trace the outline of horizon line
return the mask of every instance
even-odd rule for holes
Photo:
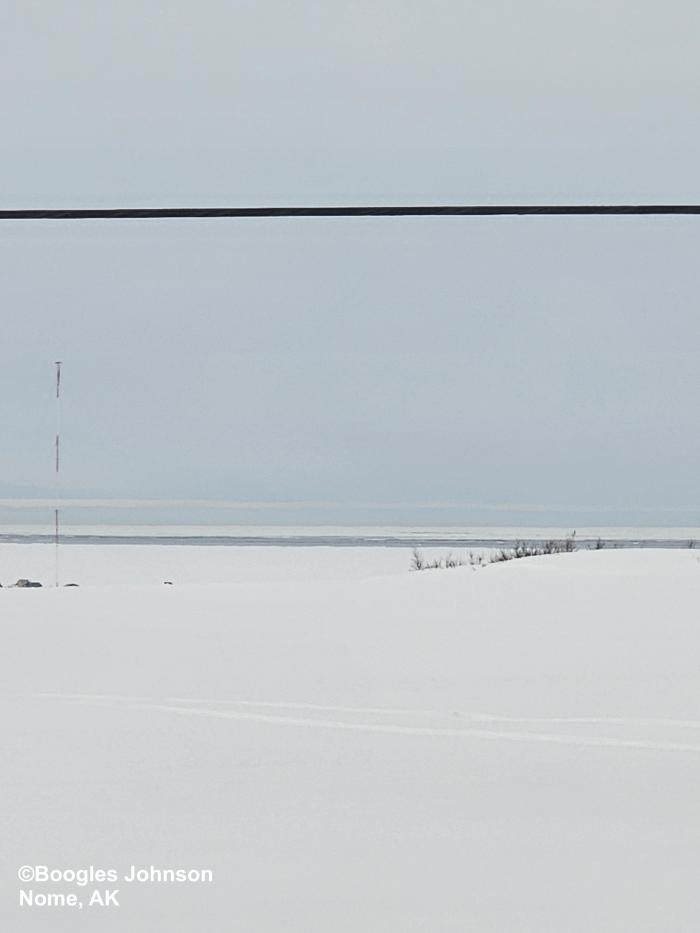
[[[280,501],[264,500],[246,501],[242,500],[170,498],[163,499],[151,498],[140,499],[83,497],[58,499],[60,507],[81,508],[161,508],[166,507],[273,510],[334,509],[346,510],[445,509],[465,509],[502,512],[557,513],[650,513],[658,512],[700,514],[700,507],[655,505],[651,506],[633,505],[620,507],[609,505],[574,505],[551,506],[522,503],[480,503],[443,500],[431,501],[421,500],[413,502],[355,502],[324,500],[290,500]],[[56,498],[40,497],[0,497],[0,508],[10,509],[55,508]]]

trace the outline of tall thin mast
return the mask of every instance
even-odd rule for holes
[[[55,408],[56,422],[55,445],[55,507],[54,511],[55,539],[55,586],[59,587],[59,547],[60,531],[59,520],[60,480],[60,389],[61,371],[62,361],[55,361],[56,373],[56,381]]]

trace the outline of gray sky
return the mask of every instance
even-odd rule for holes
[[[697,520],[698,398],[696,282],[698,219],[628,218],[406,219],[156,222],[0,223],[1,393],[0,493],[47,486],[51,479],[52,360],[65,360],[64,459],[66,488],[88,495],[365,502],[457,501],[645,514],[644,509],[676,509],[680,524]],[[698,201],[700,8],[690,3],[435,2],[212,2],[163,4],[23,1],[0,6],[0,79],[3,84],[0,207],[248,204]]]

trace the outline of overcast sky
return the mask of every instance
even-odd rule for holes
[[[0,495],[51,483],[52,361],[64,359],[64,482],[71,493],[104,496],[391,502],[453,501],[632,514],[643,522],[649,510],[672,509],[680,524],[698,521],[698,353],[697,264],[700,218],[403,219],[0,223],[1,393]],[[540,202],[700,202],[697,173],[700,156],[700,7],[690,2],[391,2],[282,2],[118,3],[5,1],[0,4],[1,207]]]

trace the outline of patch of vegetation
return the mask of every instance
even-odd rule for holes
[[[458,557],[454,557],[451,553],[444,557],[427,560],[421,551],[415,548],[413,548],[410,570],[414,571],[434,569],[448,569],[461,566],[470,566],[474,568],[482,566],[487,562],[482,554],[475,554],[471,551],[467,554],[466,558]]]
[[[470,566],[474,569],[493,563],[499,563],[529,557],[543,556],[564,553],[570,553],[577,550],[576,531],[562,540],[551,539],[538,544],[531,544],[521,541],[517,541],[512,549],[500,549],[488,558],[483,554],[470,551],[466,558],[454,557],[451,553],[444,557],[427,560],[421,551],[413,548],[410,570],[417,571],[436,569],[446,569],[463,566]],[[601,549],[606,546],[599,537],[594,549]]]
[[[495,563],[528,557],[541,556],[563,553],[569,553],[577,550],[576,539],[576,531],[563,540],[552,539],[538,544],[527,544],[519,540],[512,549],[501,549],[493,555],[490,562]]]

